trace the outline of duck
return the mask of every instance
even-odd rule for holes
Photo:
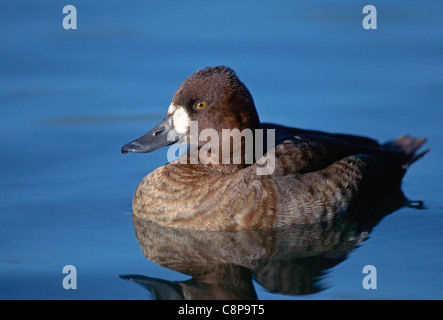
[[[133,196],[132,203],[132,213],[136,217],[168,227],[213,231],[275,228],[293,225],[318,223],[358,213],[358,206],[368,205],[400,188],[404,175],[410,166],[430,150],[418,152],[427,139],[405,135],[382,144],[368,137],[295,128],[271,123],[261,123],[251,93],[232,68],[222,65],[207,67],[195,72],[185,79],[175,92],[164,119],[144,135],[124,145],[121,149],[122,153],[149,153],[168,145],[168,163],[152,171],[142,179]],[[181,156],[170,159],[169,154],[176,154],[177,150],[182,152]]]

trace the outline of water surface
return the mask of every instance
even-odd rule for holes
[[[261,257],[248,264],[238,257],[234,262],[242,267],[227,270],[235,275],[247,276],[248,292],[262,299],[443,299],[443,280],[441,275],[443,211],[440,160],[443,156],[442,114],[443,90],[443,4],[439,1],[390,3],[374,2],[378,13],[378,30],[366,30],[361,26],[363,1],[248,1],[166,3],[149,1],[70,1],[77,8],[78,30],[65,30],[62,26],[64,4],[54,0],[44,1],[17,0],[0,3],[0,159],[0,299],[150,299],[154,296],[145,286],[126,280],[129,275],[163,280],[167,283],[189,281],[193,276],[145,258],[131,215],[131,199],[136,186],[146,174],[166,162],[166,149],[147,155],[120,155],[121,145],[143,134],[162,118],[177,87],[191,73],[206,66],[224,64],[234,68],[253,94],[262,121],[298,127],[364,135],[385,141],[405,133],[428,138],[432,151],[410,169],[404,180],[403,191],[407,199],[424,201],[426,209],[402,208],[385,217],[362,236],[362,229],[340,233],[352,246],[331,263],[320,269],[306,268],[315,274],[315,290],[285,292],[263,280],[267,265]],[[74,265],[77,269],[77,290],[65,290],[62,285],[64,265]],[[376,266],[378,279],[376,290],[365,290],[362,285],[364,265]],[[257,245],[257,235],[236,235]],[[292,276],[297,273],[292,264],[286,271]],[[272,235],[270,243],[278,243],[279,235]]]

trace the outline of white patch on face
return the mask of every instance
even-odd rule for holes
[[[171,103],[168,109],[167,115],[165,116],[169,116],[173,114],[177,108],[177,106],[176,105]]]
[[[177,132],[181,134],[186,134],[190,126],[190,119],[188,114],[186,110],[182,107],[178,106],[178,107],[174,106],[175,108],[174,112],[172,113],[173,121],[173,126],[176,131]]]

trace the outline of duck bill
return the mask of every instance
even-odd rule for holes
[[[129,152],[142,153],[147,153],[152,152],[165,146],[170,145],[180,140],[181,135],[176,132],[173,127],[172,121],[172,117],[170,116],[166,118],[147,133],[139,138],[132,141],[126,144],[121,148],[121,152],[125,154]]]

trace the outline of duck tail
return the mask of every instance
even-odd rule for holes
[[[402,169],[407,170],[411,164],[415,162],[421,158],[431,150],[429,148],[421,152],[417,153],[418,149],[420,149],[427,140],[426,138],[417,138],[405,135],[385,144],[383,146],[402,150],[406,156],[406,158],[402,166]]]

